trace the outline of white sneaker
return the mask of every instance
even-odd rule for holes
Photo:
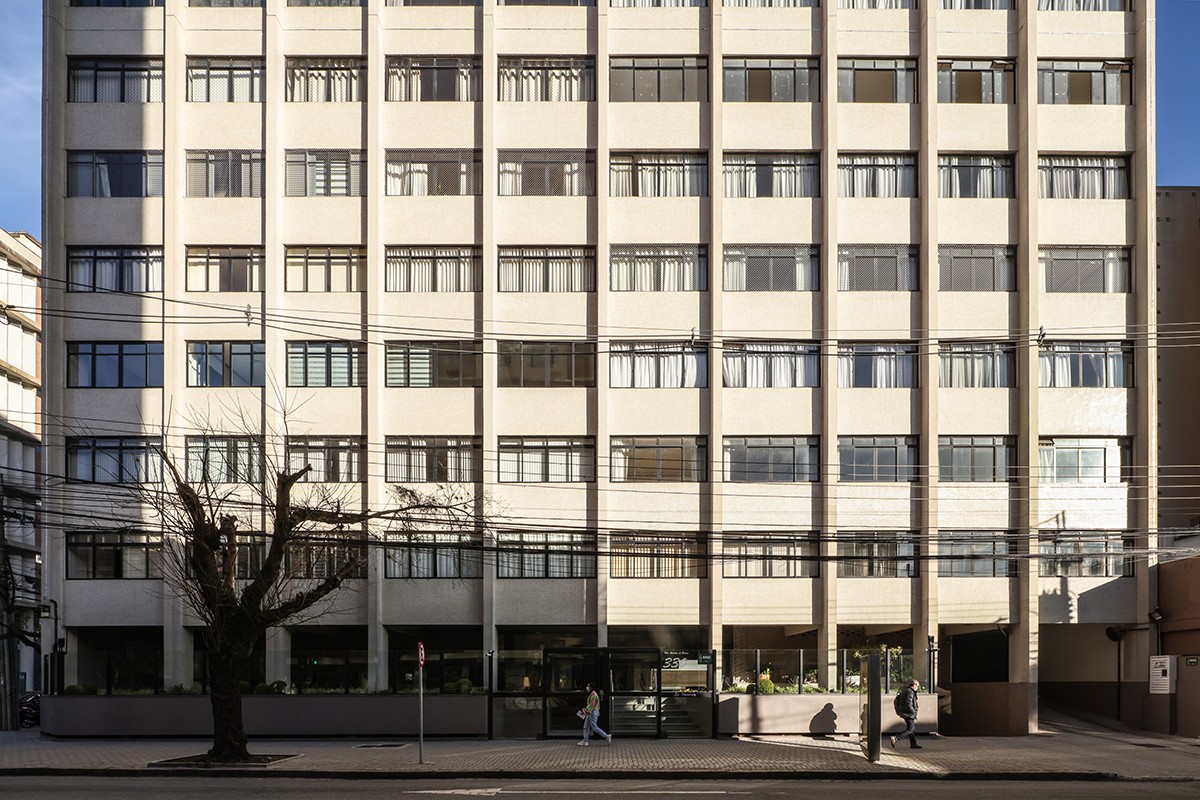
[[[611,745],[613,737],[611,733],[607,735],[607,743]]]
[[[585,747],[590,745],[587,741],[582,741],[582,740],[578,742],[577,743],[578,746],[582,746]]]

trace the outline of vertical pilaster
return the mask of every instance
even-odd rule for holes
[[[710,648],[722,648],[723,584],[722,558],[724,535],[723,495],[725,487],[723,469],[723,347],[724,343],[723,290],[724,197],[723,164],[723,23],[722,6],[719,1],[709,3],[710,35],[709,55],[710,159],[710,226],[708,242],[708,326],[710,331],[708,408],[709,506],[707,510],[709,538],[709,569],[708,576],[710,627]]]
[[[482,188],[478,227],[479,240],[482,250],[482,290],[477,307],[476,325],[483,344],[482,388],[476,391],[479,402],[476,411],[478,433],[481,437],[485,464],[483,489],[499,479],[494,466],[498,461],[498,443],[494,420],[495,388],[497,384],[497,344],[493,309],[498,283],[497,250],[495,231],[494,205],[498,186],[498,161],[495,137],[495,115],[497,96],[497,57],[495,41],[495,18],[496,0],[482,0],[481,56],[482,60],[481,94],[482,128],[481,150]],[[481,620],[483,628],[483,650],[496,649],[495,600],[497,573],[496,554],[494,550],[483,559]]]
[[[608,226],[609,196],[609,153],[608,108],[609,89],[608,4],[598,1],[596,9],[595,71],[596,75],[595,130],[596,197],[595,232],[596,260],[595,329],[588,332],[597,345],[596,386],[593,394],[595,425],[596,466],[594,507],[597,533],[596,594],[597,646],[605,647],[608,643],[608,586],[610,561],[607,556],[610,538],[606,528],[609,513],[610,487],[610,435],[608,419],[609,378],[608,339],[608,308],[610,293],[610,240]]]

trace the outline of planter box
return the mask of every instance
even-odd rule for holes
[[[812,735],[857,734],[859,730],[859,694],[807,694],[803,695],[722,695],[719,701],[718,718],[718,732],[722,735],[737,735],[808,734]],[[936,732],[938,728],[937,698],[932,695],[921,695],[918,732]],[[884,732],[899,731],[903,726],[892,710],[892,696],[884,695],[881,715]]]
[[[243,697],[244,722],[250,737],[417,736],[418,697],[414,695],[346,695],[272,696],[255,695]],[[47,696],[42,699],[42,733],[62,737],[203,737],[212,735],[210,697],[193,695],[161,695],[157,696]],[[481,695],[434,695],[425,697],[425,734],[433,736],[485,736],[487,731],[487,697]]]

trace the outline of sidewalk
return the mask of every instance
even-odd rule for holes
[[[419,764],[417,743],[373,740],[252,740],[251,752],[293,754],[297,756],[268,767],[204,769],[154,766],[151,762],[201,753],[209,746],[202,740],[45,740],[35,731],[0,733],[0,776],[17,774],[134,776],[170,774],[220,776],[366,778],[568,778],[576,775],[614,779],[779,778],[864,779],[876,778],[1185,781],[1200,781],[1200,740],[1111,731],[1064,717],[1043,723],[1044,732],[1032,736],[1007,738],[923,738],[923,750],[884,747],[881,763],[867,763],[854,737],[761,737],[715,740],[615,740],[611,746],[599,741],[584,749],[571,740],[527,741],[434,740],[425,742],[425,764]]]

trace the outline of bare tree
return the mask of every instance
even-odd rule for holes
[[[330,484],[304,482],[313,469],[310,464],[289,466],[285,456],[268,468],[261,482],[251,480],[239,486],[214,483],[203,463],[198,470],[190,455],[183,471],[164,448],[160,453],[165,470],[164,483],[155,490],[141,493],[141,501],[154,507],[163,524],[163,579],[206,624],[207,661],[214,736],[208,757],[221,761],[251,760],[243,721],[238,666],[268,629],[315,618],[329,609],[334,596],[348,579],[364,574],[370,547],[381,542],[388,533],[416,529],[469,529],[477,527],[475,498],[444,491],[426,494],[395,486],[386,508],[370,510],[361,499],[349,502]],[[335,549],[320,577],[294,574],[288,563],[302,561],[316,549]],[[261,515],[263,533],[257,536],[248,520]],[[247,558],[252,547],[263,547],[261,561]]]

